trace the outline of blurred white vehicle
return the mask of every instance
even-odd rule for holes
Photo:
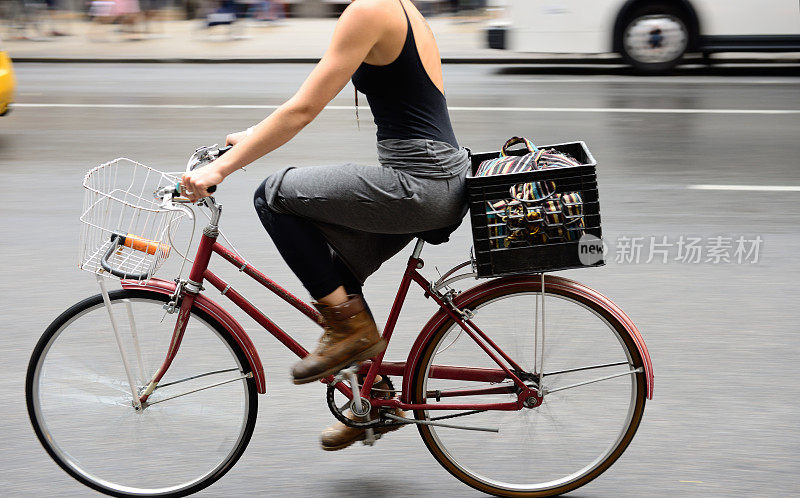
[[[660,72],[673,68],[687,52],[709,53],[722,52],[800,52],[800,0],[506,0],[507,15],[505,20],[495,23],[488,29],[489,47],[521,52],[590,54],[616,52],[628,63],[645,72]]]

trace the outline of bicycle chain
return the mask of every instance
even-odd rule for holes
[[[328,384],[326,394],[327,402],[329,409],[336,419],[347,426],[362,429],[403,425],[395,422],[388,422],[380,418],[366,422],[351,419],[345,416],[343,412],[336,406],[334,397],[336,389],[334,384]],[[394,387],[389,377],[383,376],[383,381],[388,387],[387,391],[394,392]],[[373,387],[373,393],[377,391]]]

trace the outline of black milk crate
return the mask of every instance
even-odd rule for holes
[[[568,154],[579,162],[579,166],[480,177],[468,176],[466,182],[468,200],[471,219],[475,258],[478,277],[489,277],[505,275],[537,273],[590,266],[602,266],[604,262],[601,256],[594,255],[595,262],[590,265],[582,264],[579,252],[579,240],[549,240],[545,242],[528,242],[521,246],[507,247],[495,247],[498,236],[491,236],[488,222],[487,203],[510,199],[509,189],[513,185],[535,181],[552,181],[555,185],[555,193],[579,192],[583,202],[583,233],[602,238],[596,177],[596,163],[583,141],[552,145],[541,146],[540,149],[551,149]],[[473,175],[482,161],[498,157],[500,151],[471,154]],[[529,152],[524,149],[508,151],[509,155],[523,155]],[[496,219],[493,227],[503,223]]]

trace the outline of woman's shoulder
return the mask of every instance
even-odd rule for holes
[[[368,18],[374,21],[378,21],[390,11],[397,6],[400,0],[357,0],[350,3],[344,10],[340,19],[350,16],[356,16]]]
[[[374,40],[380,38],[385,32],[388,25],[387,21],[391,16],[387,16],[388,4],[393,0],[356,0],[348,5],[338,19],[336,30],[350,40],[355,36],[370,38]]]
[[[340,28],[365,32],[369,31],[380,37],[388,33],[406,32],[406,21],[401,9],[406,7],[398,0],[355,0],[347,6],[341,15],[337,24]]]

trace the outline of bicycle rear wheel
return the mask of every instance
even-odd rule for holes
[[[515,411],[417,410],[414,417],[421,420],[447,419],[446,423],[496,429],[500,432],[478,432],[418,424],[421,436],[431,453],[442,466],[461,481],[481,491],[501,496],[526,497],[554,496],[582,486],[602,473],[620,456],[631,440],[639,424],[645,403],[645,376],[641,358],[635,345],[623,326],[609,311],[571,291],[549,284],[545,285],[545,334],[541,325],[542,315],[539,278],[496,279],[484,291],[461,307],[475,313],[473,322],[484,332],[529,375],[526,384],[535,387],[540,373],[544,395],[542,405]],[[434,333],[423,347],[412,385],[413,403],[506,403],[516,401],[518,390],[494,361],[453,321],[449,320]],[[499,382],[457,380],[436,370],[441,366],[477,367],[501,373]]]
[[[207,487],[227,472],[242,454],[252,435],[257,415],[257,393],[246,356],[228,332],[212,317],[197,308],[193,308],[178,354],[144,409],[134,410],[133,398],[106,308],[100,294],[86,299],[67,310],[50,325],[35,348],[29,364],[26,382],[26,394],[29,417],[39,440],[56,463],[77,480],[99,491],[116,496],[183,496]],[[118,290],[108,293],[137,388],[141,391],[162,363],[168,350],[177,314],[167,314],[163,308],[168,296],[141,290]]]

